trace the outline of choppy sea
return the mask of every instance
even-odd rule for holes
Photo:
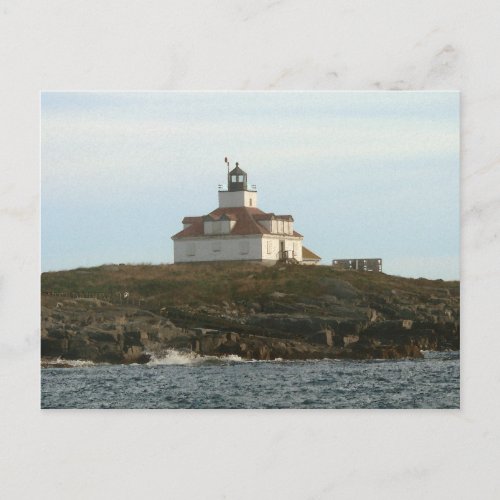
[[[245,361],[235,356],[222,358],[197,356],[193,354],[170,351],[144,365],[98,365],[82,361],[69,362],[72,367],[58,368],[58,364],[69,363],[60,361],[41,370],[41,407],[45,409],[96,408],[154,408],[175,409],[238,408],[242,409],[261,408],[275,409],[284,408],[456,408],[460,407],[460,364],[458,352],[426,352],[421,360],[381,360],[359,361],[334,360],[296,361]]]

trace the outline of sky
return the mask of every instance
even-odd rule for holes
[[[296,230],[304,235],[304,245],[322,257],[321,265],[342,258],[382,258],[385,273],[418,278],[459,279],[460,228],[459,213],[459,92],[379,92],[42,92],[41,97],[41,202],[42,272],[113,263],[173,263],[172,235],[182,229],[182,217],[207,214],[218,206],[218,184],[226,184],[226,156],[248,173],[248,183],[257,185],[259,208],[267,212],[293,214]]]

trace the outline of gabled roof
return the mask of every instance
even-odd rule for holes
[[[255,220],[284,220],[293,222],[294,220],[292,216],[290,215],[277,215],[273,213],[263,213],[254,215]]]
[[[214,214],[213,212],[209,214],[202,217],[203,220],[206,221],[229,220],[235,221],[238,219],[237,218],[234,214],[230,213]]]
[[[179,237],[193,237],[203,235],[204,231],[203,217],[189,217],[190,221],[189,222],[185,222],[186,218],[183,219],[183,223],[189,223],[191,224],[184,229],[173,236],[172,235],[172,239],[175,239]]]
[[[232,220],[237,221],[231,232],[232,235],[268,234],[270,233],[267,229],[258,223],[254,218],[255,215],[265,214],[261,210],[255,207],[236,207],[232,208],[219,208],[210,213],[212,216],[219,218],[224,214]]]
[[[317,255],[313,252],[304,246],[302,246],[302,257],[303,259],[312,260],[321,260],[321,257]]]
[[[257,220],[271,220],[275,218],[275,214],[273,213],[265,213],[264,212],[257,214],[253,215],[254,219]]]
[[[269,230],[262,225],[258,223],[258,220],[267,220],[276,216],[272,213],[266,213],[255,207],[223,207],[215,210],[205,216],[195,217],[185,217],[182,223],[190,225],[173,236],[172,239],[192,237],[204,236],[204,221],[229,220],[236,222],[230,233],[232,235],[248,235],[271,234]],[[293,236],[298,237],[303,236],[294,230]],[[286,216],[292,220],[291,216]]]
[[[198,221],[202,218],[198,216],[186,216],[188,217],[184,217],[182,221],[183,224],[190,224]]]

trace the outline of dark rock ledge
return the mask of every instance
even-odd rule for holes
[[[127,305],[119,305],[95,299],[78,299],[42,297],[42,328],[41,347],[42,359],[82,360],[122,364],[147,362],[152,354],[159,355],[169,349],[188,350],[203,355],[236,355],[245,359],[272,360],[277,358],[295,360],[333,358],[352,359],[392,359],[422,357],[421,350],[459,350],[459,332],[458,307],[438,301],[424,308],[382,303],[347,305],[335,296],[325,296],[316,301],[283,301],[284,297],[275,294],[265,303],[234,304],[226,302],[219,306],[212,305],[164,307],[156,312]]]

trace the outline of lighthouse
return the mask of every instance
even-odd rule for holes
[[[228,166],[227,181],[227,189],[220,188],[218,194],[219,207],[204,216],[189,216],[182,219],[183,229],[172,237],[174,244],[174,263],[192,262],[246,261],[273,264],[280,261],[290,263],[316,264],[321,258],[302,246],[303,236],[294,229],[294,218],[290,215],[277,215],[272,212],[265,212],[257,207],[257,191],[254,185],[249,189],[247,173],[236,163],[236,167],[229,171],[229,162],[225,159]],[[305,261],[304,254],[308,257]]]

